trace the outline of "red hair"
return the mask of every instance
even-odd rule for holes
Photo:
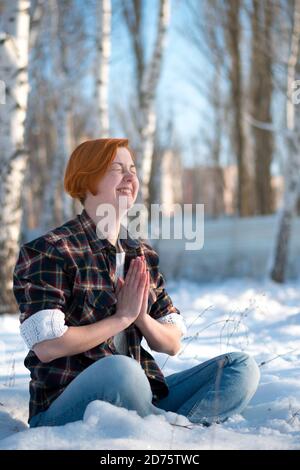
[[[89,190],[93,195],[97,195],[97,185],[106,172],[116,155],[118,147],[126,147],[134,160],[134,156],[129,146],[128,139],[114,138],[105,138],[101,139],[89,140],[82,143],[73,151],[70,157],[65,171],[64,182],[64,189],[71,197],[79,199],[83,205],[87,190]]]

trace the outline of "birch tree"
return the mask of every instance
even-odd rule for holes
[[[287,68],[287,99],[286,103],[287,145],[287,159],[285,181],[285,187],[283,205],[279,215],[279,222],[277,231],[275,248],[271,271],[271,278],[275,281],[280,283],[284,282],[286,271],[289,244],[293,217],[295,213],[297,201],[300,190],[300,115],[300,105],[293,103],[294,82],[295,84],[297,69],[299,73],[300,61],[300,0],[295,0],[293,18],[293,25],[291,37],[290,53]]]
[[[71,152],[70,122],[72,89],[71,88],[72,80],[71,69],[75,66],[70,64],[70,44],[71,36],[69,32],[70,26],[70,18],[67,16],[73,3],[69,0],[56,0],[48,4],[48,22],[50,18],[50,37],[52,48],[53,74],[55,74],[53,92],[56,105],[55,121],[56,139],[56,150],[53,155],[50,176],[44,194],[44,210],[41,224],[44,229],[48,229],[52,226],[55,212],[55,208],[57,200],[61,201],[61,221],[69,219],[72,215],[73,206],[71,197],[62,190],[62,177],[67,160]]]
[[[145,52],[143,41],[142,14],[142,0],[131,0],[123,3],[123,12],[130,38],[134,55],[137,84],[137,98],[139,114],[138,129],[138,141],[135,150],[137,154],[137,168],[141,184],[141,194],[144,202],[149,203],[149,182],[150,180],[156,123],[155,102],[155,96],[160,77],[167,30],[169,25],[170,17],[170,0],[159,0],[159,9],[156,34],[153,51],[149,62],[146,65]]]
[[[241,16],[241,0],[233,0],[229,1],[225,0],[223,5],[224,9],[224,34],[229,56],[229,74],[232,110],[232,139],[236,157],[238,173],[238,212],[241,217],[252,215],[251,193],[250,186],[249,171],[246,158],[246,145],[244,132],[243,115],[244,104],[243,93],[242,68],[240,45],[242,40],[242,32],[240,14]]]
[[[97,24],[96,51],[96,88],[97,116],[97,121],[98,127],[97,132],[97,136],[103,138],[109,137],[109,106],[108,102],[109,86],[109,71],[111,47],[111,0],[101,0],[97,5],[97,13],[99,28]]]
[[[19,239],[22,217],[20,202],[28,155],[25,143],[25,124],[29,86],[28,81],[28,69],[30,17],[30,0],[18,0],[2,3],[2,9],[0,52],[0,76],[5,84],[5,102],[0,105],[0,136],[1,142],[0,165],[0,199],[1,203],[0,222],[0,312],[13,312],[16,308],[12,290],[12,273],[19,249]]]
[[[273,73],[272,69],[273,55],[272,30],[273,20],[273,1],[263,2],[259,0],[252,0],[251,25],[252,23],[251,54],[250,91],[249,101],[252,116],[255,120],[272,123],[271,109],[273,92]],[[273,154],[274,140],[273,133],[252,125],[251,130],[253,138],[253,144],[252,149],[254,158],[255,170],[255,209],[257,214],[265,215],[273,212],[273,202],[271,180],[271,166]]]

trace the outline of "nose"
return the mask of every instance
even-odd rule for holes
[[[126,173],[124,175],[124,180],[127,181],[132,181],[134,179],[135,175],[133,174],[128,170],[126,170]]]

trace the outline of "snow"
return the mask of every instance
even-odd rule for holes
[[[27,422],[29,397],[28,392],[29,373],[23,363],[27,350],[19,334],[18,315],[3,315],[0,319],[0,449],[174,449],[300,449],[300,281],[292,281],[280,286],[269,281],[239,280],[230,279],[223,282],[208,284],[198,284],[183,280],[168,283],[168,292],[186,320],[189,335],[182,341],[182,348],[178,355],[172,357],[151,351],[165,375],[189,368],[212,357],[229,351],[242,350],[252,355],[261,366],[261,381],[257,392],[242,414],[233,416],[226,423],[205,428],[189,422],[187,418],[170,412],[160,416],[152,415],[145,418],[139,417],[136,412],[117,407],[101,401],[93,401],[87,408],[83,420],[60,427],[42,427],[29,429]]]

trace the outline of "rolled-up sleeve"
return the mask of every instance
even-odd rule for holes
[[[37,242],[31,242],[22,246],[19,255],[14,271],[13,280],[13,291],[20,310],[20,333],[28,348],[31,349],[37,343],[44,340],[58,337],[65,333],[68,327],[65,323],[65,314],[70,296],[71,292],[69,278],[64,266],[64,260],[56,248],[44,240],[39,239]]]

